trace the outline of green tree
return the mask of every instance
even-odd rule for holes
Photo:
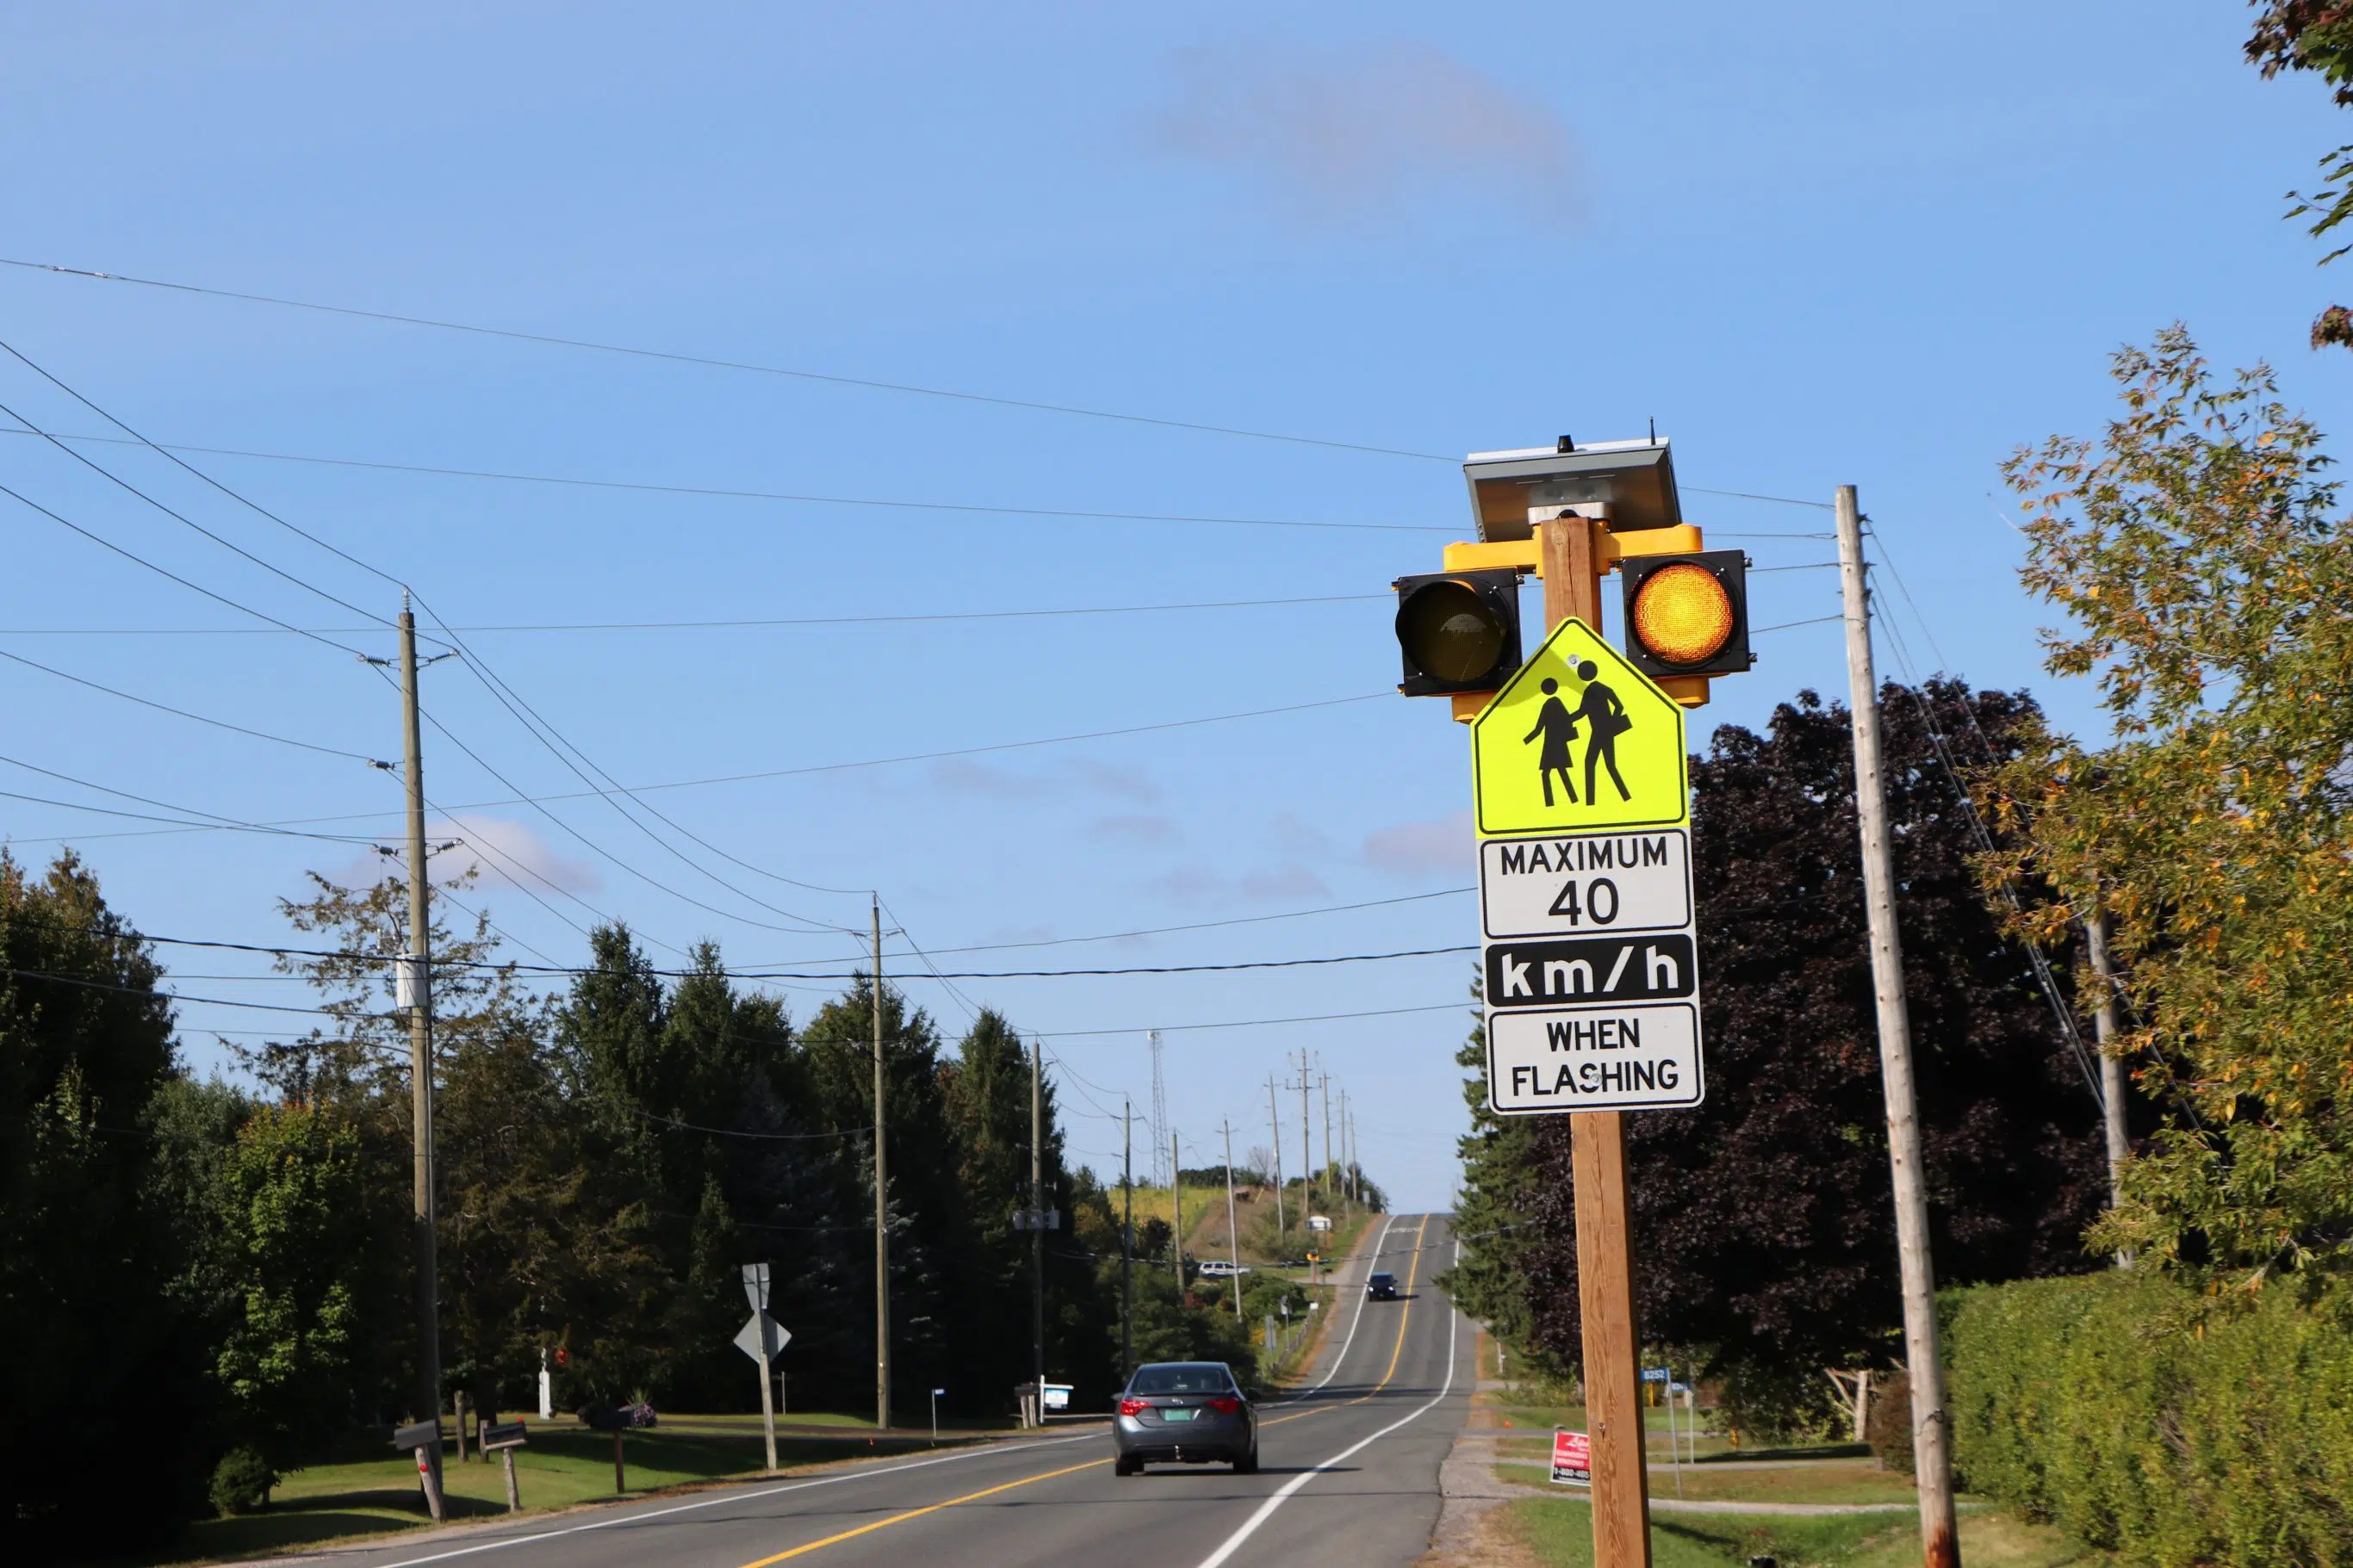
[[[241,1127],[220,1171],[221,1200],[230,1232],[228,1286],[237,1310],[215,1359],[216,1373],[227,1397],[229,1439],[256,1449],[279,1471],[292,1468],[319,1454],[333,1432],[353,1423],[359,1400],[357,1383],[367,1342],[364,1318],[389,1307],[375,1289],[380,1240],[368,1225],[362,1139],[342,1112],[331,1107],[273,1106],[259,1109]]]
[[[69,852],[37,879],[0,848],[0,1343],[8,1347],[8,1419],[0,1423],[0,1555],[17,1562],[47,1561],[69,1539],[79,1552],[153,1545],[197,1507],[215,1455],[201,1373],[200,1321],[179,1289],[188,1248],[162,1197],[167,1190],[147,1116],[175,1074],[171,1010],[147,945],[105,903],[94,876]],[[118,1484],[122,1455],[143,1454],[142,1485]]]
[[[951,1374],[945,1312],[964,1306],[955,1296],[968,1212],[960,1186],[961,1155],[945,1111],[939,1032],[928,1014],[887,984],[881,989],[891,1239],[892,1347],[897,1387],[962,1386]],[[873,1075],[872,1050],[874,989],[871,977],[860,973],[843,995],[821,1006],[800,1032],[816,1105],[825,1129],[855,1136],[858,1155],[839,1165],[840,1210],[864,1220],[863,1247],[871,1247]],[[839,1398],[850,1403],[872,1389],[854,1367],[812,1370]],[[874,1305],[871,1266],[858,1271],[857,1312],[871,1325]]]
[[[2316,426],[2282,405],[2265,367],[2218,381],[2179,325],[2114,361],[2124,407],[2098,442],[2058,437],[2013,458],[2007,471],[2029,514],[2026,585],[2065,613],[2069,625],[2045,633],[2048,668],[2060,676],[2095,676],[2116,740],[2090,754],[2056,736],[2007,770],[1995,800],[2020,843],[1994,869],[2057,889],[2021,924],[2046,940],[2073,918],[2108,912],[2137,1026],[2121,1044],[2145,1092],[2179,1111],[2126,1167],[2125,1201],[2094,1229],[2092,1241],[2253,1290],[2283,1271],[2342,1278],[2353,1260],[2353,549]]]

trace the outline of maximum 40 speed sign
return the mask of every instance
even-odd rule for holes
[[[1692,889],[1687,832],[1679,829],[1486,840],[1480,845],[1482,933],[1487,940],[1596,936],[1646,931],[1684,931],[1692,925]]]

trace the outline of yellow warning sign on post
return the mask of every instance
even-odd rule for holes
[[[1564,620],[1472,723],[1477,833],[1483,837],[1683,825],[1689,819],[1683,710],[1580,620]]]

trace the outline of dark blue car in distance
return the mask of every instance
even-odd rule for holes
[[[1117,1475],[1137,1475],[1147,1463],[1229,1463],[1237,1474],[1250,1474],[1259,1468],[1255,1414],[1226,1363],[1155,1363],[1138,1367],[1118,1400],[1113,1431]]]

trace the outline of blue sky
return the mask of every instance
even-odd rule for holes
[[[1438,704],[1397,699],[1387,584],[1467,531],[1461,452],[1659,429],[1675,441],[1688,515],[1766,568],[1828,561],[1822,510],[1700,490],[1821,500],[1854,482],[1917,606],[1897,606],[1913,658],[2039,694],[2069,728],[2097,729],[2085,694],[2043,679],[1996,466],[2013,446],[2106,416],[2105,355],[2180,318],[2223,363],[2274,358],[2292,400],[2333,424],[2348,368],[2301,345],[2332,285],[2279,199],[2342,132],[2314,83],[2263,81],[2239,59],[2242,8],[2144,2],[1908,11],[1865,5],[1644,7],[1254,7],[538,6],[14,8],[0,19],[0,252],[7,258],[834,374],[1389,448],[1409,457],[1180,429],[522,342],[0,267],[0,339],[149,437],[186,446],[819,500],[724,498],[191,454],[214,479],[401,581],[458,626],[932,616],[1289,599],[1251,608],[773,627],[467,634],[490,668],[594,763],[630,786],[825,768],[646,797],[742,866],[591,797],[534,809],[428,731],[427,790],[492,868],[480,897],[517,941],[571,963],[594,917],[622,916],[670,951],[713,936],[734,964],[840,968],[865,918],[864,887],[948,970],[1210,963],[1440,947],[1472,941],[1464,739]],[[909,983],[953,1033],[968,1000],[999,1005],[1067,1066],[1075,1145],[1108,1167],[1121,1092],[1149,1101],[1144,1028],[1165,1026],[1171,1118],[1206,1164],[1229,1116],[1238,1152],[1265,1143],[1266,1078],[1303,1047],[1349,1089],[1366,1164],[1409,1205],[1443,1204],[1453,1169],[1460,1011],[1472,969],[1468,954],[1330,967],[1154,976]],[[0,497],[0,650],[166,704],[370,758],[398,754],[393,693],[348,651],[272,631]],[[363,763],[209,729],[0,660],[7,758],[185,809],[397,842],[397,783]],[[139,451],[77,449],[295,579],[243,561],[29,436],[0,437],[0,482],[143,558],[271,616],[380,656],[392,639],[324,595],[389,616],[393,588]],[[27,858],[77,843],[131,919],[165,935],[285,941],[274,906],[309,870],[372,875],[366,845],[196,831],[0,799],[0,826]],[[425,676],[427,710],[533,795],[582,785],[454,662]],[[1835,625],[1778,632],[1694,724],[1755,723],[1799,687],[1843,689]],[[234,955],[167,951],[189,994],[299,1005],[299,992]],[[12,360],[0,401],[48,431],[103,434],[99,418]],[[1755,579],[1759,626],[1832,613],[1833,574],[1797,569]],[[271,1029],[272,1015],[192,1003],[183,1016],[196,1062],[221,1060],[208,1031]],[[157,809],[7,766],[0,788],[128,810]],[[1198,719],[1219,722],[917,762],[831,766]],[[1316,910],[1325,913],[1117,941],[947,952]],[[1345,1013],[1379,1016],[1220,1030],[1180,1026]],[[543,907],[496,872],[526,862]],[[1252,520],[1145,522],[1051,511]],[[828,988],[794,981],[798,1016]]]

